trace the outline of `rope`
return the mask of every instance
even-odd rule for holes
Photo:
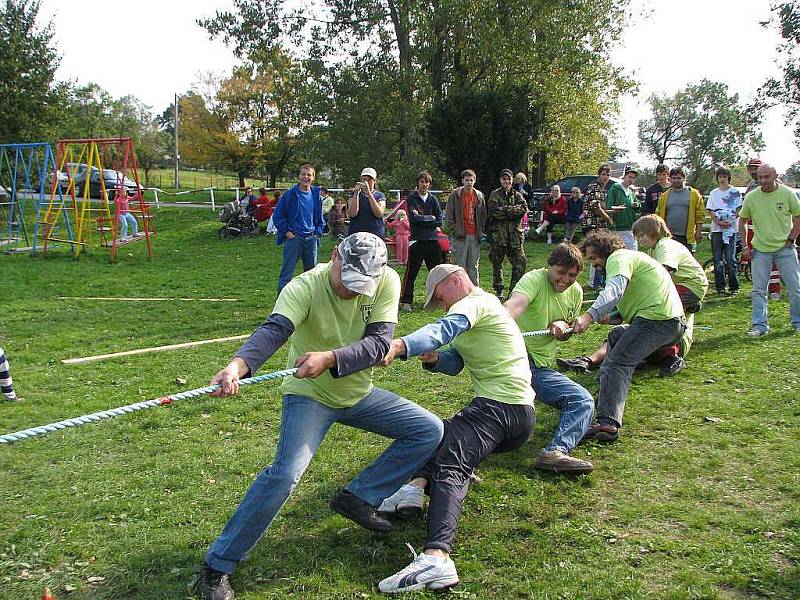
[[[524,337],[532,337],[550,335],[550,329],[544,329],[543,330],[539,330],[527,332],[523,332],[522,335]],[[573,331],[572,328],[567,328],[564,333],[570,333]]]
[[[6,434],[0,436],[0,443],[9,443],[67,428],[86,424],[101,420],[118,416],[153,407],[170,404],[177,400],[182,400],[214,392],[220,388],[219,384],[208,386],[124,406],[108,410],[85,415],[41,426]],[[298,371],[295,367],[258,376],[240,380],[239,385],[250,385],[293,375]]]

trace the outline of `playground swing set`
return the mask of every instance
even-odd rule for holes
[[[92,246],[93,235],[98,233],[99,246],[110,250],[110,260],[115,261],[120,246],[138,241],[145,241],[149,259],[153,257],[152,236],[155,232],[154,216],[144,200],[131,138],[110,138],[61,140],[57,142],[55,158],[49,143],[15,144],[0,145],[0,236],[0,250],[7,253],[27,251],[34,255],[41,249],[44,254],[61,244],[69,246],[75,258]],[[129,212],[140,224],[139,235],[120,238],[120,215]],[[33,228],[27,224],[33,219]]]

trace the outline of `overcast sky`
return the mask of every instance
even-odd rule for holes
[[[194,20],[213,15],[215,11],[230,4],[225,0],[194,0],[185,3],[166,0],[139,0],[135,3],[121,0],[41,0],[40,20],[54,19],[55,43],[62,58],[57,78],[97,83],[116,97],[133,94],[159,113],[171,103],[174,93],[189,89],[202,71],[229,72],[235,61],[230,51],[219,42],[212,42]],[[672,93],[704,78],[723,82],[748,100],[767,76],[779,73],[773,61],[779,35],[758,25],[770,17],[769,0],[752,0],[742,3],[725,0],[634,0],[627,23],[624,45],[613,53],[615,65],[623,68],[639,82],[639,96],[624,98],[622,116],[617,124],[618,144],[629,151],[630,158],[647,167],[652,161],[637,152],[636,122],[647,115],[646,98],[652,93]],[[791,130],[785,127],[779,110],[767,115],[762,129],[767,146],[760,158],[775,164],[780,172],[800,158]],[[117,36],[124,41],[115,45]]]

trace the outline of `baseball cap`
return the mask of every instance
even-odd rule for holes
[[[374,295],[388,259],[387,250],[384,241],[374,234],[366,232],[357,232],[345,238],[338,246],[338,252],[342,260],[342,270],[341,274],[342,284],[350,291],[370,297]]]
[[[747,166],[761,166],[762,164],[761,158],[753,157],[749,159]]]
[[[446,263],[442,263],[433,268],[428,274],[426,281],[426,285],[427,297],[423,309],[429,310],[435,308],[432,305],[432,300],[436,286],[450,275],[459,271],[463,270],[463,268],[457,265]]]
[[[361,173],[361,177],[368,176],[372,178],[373,179],[377,180],[377,173],[375,169],[370,167],[365,167],[362,171]]]
[[[511,177],[513,180],[514,174],[512,173],[514,172],[509,169],[502,169],[500,173],[500,177],[507,176]]]
[[[632,165],[627,165],[624,170],[624,175],[625,175],[632,172],[638,175],[638,168],[634,165],[630,164]]]

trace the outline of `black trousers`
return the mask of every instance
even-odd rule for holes
[[[535,414],[533,406],[508,404],[477,396],[472,402],[451,418],[444,420],[445,429],[443,439],[437,451],[415,476],[425,478],[429,483],[428,533],[424,548],[451,551],[464,499],[468,490],[470,474],[490,454],[517,450],[525,444],[535,425]]]
[[[414,286],[423,261],[429,271],[443,262],[442,251],[437,240],[424,240],[422,241],[414,241],[410,246],[408,259],[403,281],[400,303],[412,304],[413,300]]]

